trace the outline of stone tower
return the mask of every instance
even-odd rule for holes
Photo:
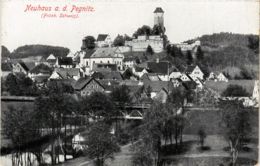
[[[161,7],[157,7],[154,12],[154,25],[158,25],[161,26],[162,30],[166,31],[165,30],[164,23],[164,12]]]

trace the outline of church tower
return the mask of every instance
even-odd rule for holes
[[[164,21],[164,12],[161,7],[157,7],[154,12],[154,26],[156,25],[160,26],[165,32]]]

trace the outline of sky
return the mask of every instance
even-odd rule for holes
[[[153,27],[154,18],[154,11],[156,7],[161,7],[164,11],[164,22],[166,30],[166,34],[171,43],[177,43],[207,34],[223,32],[228,32],[244,34],[258,34],[259,27],[258,16],[259,13],[258,2],[253,0],[177,0],[133,0],[131,1],[123,0],[47,0],[43,1],[39,0],[2,0],[1,9],[1,45],[4,45],[11,51],[22,45],[37,44],[42,44],[67,47],[73,52],[78,51],[81,46],[83,38],[88,35],[92,35],[96,38],[98,34],[109,34],[113,39],[119,34],[127,34],[131,36],[137,28],[146,25]],[[77,14],[76,12],[69,12],[73,5],[77,7],[84,7],[91,6],[95,10],[92,12],[83,12],[79,13],[77,18],[59,18],[59,13],[73,14]],[[52,7],[52,10],[57,6],[61,8],[67,5],[67,12],[58,11],[51,11],[47,12],[35,11],[24,12],[27,5],[46,7]],[[42,13],[52,14],[56,14],[57,18],[41,18]]]

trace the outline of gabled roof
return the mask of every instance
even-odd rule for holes
[[[93,54],[92,53],[91,58],[100,58],[107,57],[105,58],[110,57],[115,57],[116,53],[113,48],[108,47],[104,47],[102,48],[97,48]]]
[[[111,91],[115,88],[119,86],[119,81],[115,80],[99,80],[97,81],[101,83],[100,84],[105,88],[105,91]]]
[[[133,57],[125,57],[123,60],[123,62],[135,61],[135,58]]]
[[[97,38],[97,41],[103,41],[107,38],[108,34],[99,34]]]
[[[78,68],[57,68],[56,67],[55,72],[57,72],[57,74],[59,74],[62,79],[66,79],[71,78],[74,76],[78,76],[80,73],[80,69]]]
[[[23,67],[24,70],[28,72],[29,71],[35,67],[35,63],[33,62],[27,62],[19,61],[21,62],[17,62]]]
[[[47,62],[50,64],[55,64],[56,63],[56,59],[47,59]]]
[[[197,66],[191,65],[190,65],[186,68],[185,73],[192,73],[192,72],[195,68]]]
[[[4,72],[12,71],[12,67],[11,63],[7,62],[3,63],[1,63],[1,71],[6,71]]]
[[[151,73],[166,74],[168,74],[169,64],[169,62],[148,62],[147,64],[148,68]]]
[[[92,77],[83,77],[81,78],[75,83],[74,88],[76,90],[81,90],[88,84],[92,81],[94,81],[98,83],[99,85],[105,89],[103,85],[98,81],[94,78]]]
[[[160,81],[160,79],[158,75],[159,74],[153,73],[145,73],[141,78],[141,80],[145,80],[146,78],[146,80],[155,81]]]
[[[92,54],[97,50],[93,49],[87,49],[83,51],[84,55],[85,53],[84,58],[90,58]],[[79,51],[79,53],[80,53],[80,52]]]
[[[147,83],[146,81],[144,85],[146,89],[147,88],[150,86],[152,90],[152,92],[158,92],[164,88],[166,88],[164,89],[171,91],[169,90],[173,89],[173,83],[170,81],[147,81]]]
[[[135,68],[136,73],[137,72],[142,72],[145,68],[137,66]]]
[[[32,73],[38,74],[41,73],[46,73],[51,74],[52,70],[50,67],[44,64],[40,64],[36,66],[29,72]]]
[[[49,76],[44,75],[46,76],[42,75],[40,76],[36,76],[34,77],[34,81],[37,83],[41,83],[49,81],[48,80]]]
[[[74,87],[74,86],[76,82],[74,79],[68,78],[69,79],[64,79],[50,80],[47,82],[47,84],[53,81],[55,81],[58,85],[59,86],[63,84],[69,85],[73,87]]]
[[[101,71],[99,72],[94,72],[92,75],[93,78],[103,80],[101,79],[112,80],[122,80],[122,76],[120,72],[114,71],[109,72],[105,71]]]
[[[157,7],[154,12],[155,13],[164,13],[163,9],[161,7]]]
[[[58,60],[58,65],[73,65],[73,59],[70,57],[59,57]]]

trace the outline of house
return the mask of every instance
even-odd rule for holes
[[[156,97],[159,92],[164,88],[167,92],[168,93],[172,92],[171,91],[172,88],[173,90],[173,83],[170,81],[148,81],[150,82],[146,81],[148,82],[144,82],[144,86],[147,92],[148,91],[147,93],[151,93],[149,94],[151,97],[152,98]],[[148,90],[149,89],[151,90]]]
[[[180,76],[180,80],[184,82],[189,81],[193,81],[193,79],[187,74],[184,73]]]
[[[203,81],[201,79],[197,78],[193,81],[195,82],[197,86],[197,90],[199,90],[203,89],[204,85]]]
[[[117,52],[113,49],[109,47],[105,47],[107,48],[97,48],[96,50],[88,51],[83,51],[80,56],[80,64],[78,64],[82,67],[84,67],[88,68],[89,71],[92,71],[95,64],[103,64],[101,63],[110,64],[116,64],[118,70],[123,70],[123,62],[124,56],[122,53],[118,52]]]
[[[79,93],[81,97],[83,97],[89,95],[94,92],[104,92],[105,90],[104,86],[97,80],[95,78],[91,77],[84,77],[80,78],[75,84],[74,87],[75,91]]]
[[[124,66],[123,64],[124,68],[124,69],[131,68],[133,68],[136,64],[135,58],[133,57],[127,57],[123,59]]]
[[[160,80],[165,81],[169,81],[169,71],[170,65],[168,61],[164,61],[160,62],[158,58],[156,61],[157,62],[147,62],[147,66],[149,73],[156,73],[160,79]]]
[[[12,64],[8,62],[2,62],[1,65],[1,76],[2,78],[6,78],[10,73],[12,73],[13,68],[12,70]]]
[[[217,81],[216,74],[214,72],[210,72],[209,76],[207,80],[210,80]]]
[[[224,73],[220,72],[214,72],[216,73],[212,72],[209,74],[209,76],[207,80],[220,81],[228,82],[228,78],[226,77]]]
[[[12,64],[13,73],[24,73],[26,76],[30,70],[35,67],[35,63],[33,62],[26,62],[26,63],[22,61],[17,62]]]
[[[257,79],[254,84],[254,87],[252,97],[254,99],[258,102],[259,102],[259,82]]]
[[[71,79],[78,80],[81,76],[80,69],[78,68],[55,68],[55,69],[49,78],[49,80],[54,80],[67,79]]]
[[[52,54],[51,54],[47,57],[46,62],[50,65],[48,66],[52,66],[51,67],[55,65],[56,61],[57,61],[55,56]]]
[[[171,79],[172,84],[173,82],[173,87],[175,88],[180,86],[182,82],[179,78],[175,79],[173,79],[175,78]]]
[[[34,81],[34,79],[35,77],[44,76],[48,78],[48,76],[49,78],[52,72],[52,69],[48,66],[44,64],[40,64],[36,66],[31,70],[29,71],[28,76],[29,77]]]
[[[181,72],[177,70],[174,70],[170,72],[169,77],[171,79],[176,79],[181,77],[182,75],[182,73]]]
[[[185,72],[187,75],[188,73],[190,77],[194,79],[198,78],[202,80],[204,79],[204,74],[198,65],[194,66],[196,67],[192,66],[188,66],[188,67]]]
[[[99,47],[111,47],[111,46],[113,42],[110,36],[111,35],[105,34],[99,34],[96,41],[96,46]]]
[[[228,82],[228,79],[221,71],[216,77],[218,81],[221,81]]]
[[[135,66],[132,70],[133,74],[139,78],[140,78],[146,73],[148,73],[147,69],[142,67]]]
[[[73,59],[70,57],[58,57],[56,61],[55,66],[61,68],[73,68],[75,66],[73,62]]]
[[[145,82],[148,81],[161,81],[159,77],[156,73],[146,73],[139,79]]]

